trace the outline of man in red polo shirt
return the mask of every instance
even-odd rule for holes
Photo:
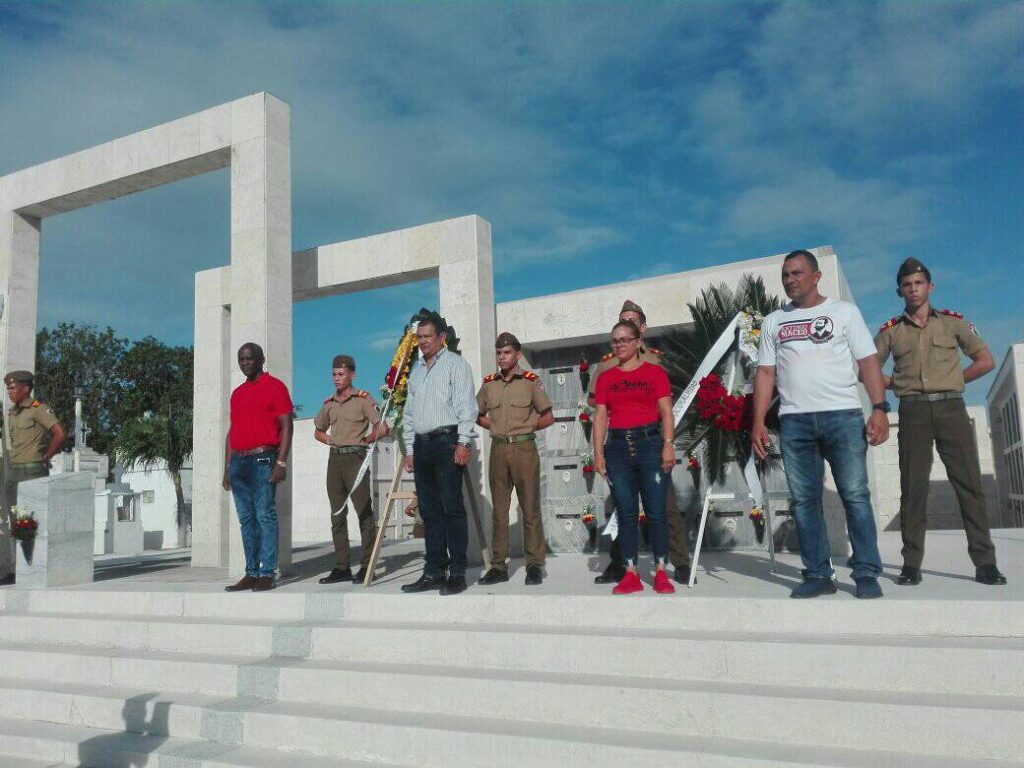
[[[232,492],[240,524],[245,561],[245,575],[236,583],[227,587],[225,591],[266,591],[274,588],[278,557],[278,523],[275,507],[275,487],[286,478],[286,462],[293,433],[293,405],[285,384],[264,371],[265,355],[260,345],[251,342],[242,345],[237,353],[238,365],[247,379],[233,391],[230,401],[230,426],[226,441],[223,487]]]

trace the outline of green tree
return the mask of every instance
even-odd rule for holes
[[[118,377],[120,364],[129,347],[129,341],[119,336],[109,327],[102,331],[93,326],[79,326],[74,323],[61,323],[52,329],[43,328],[37,335],[37,351],[35,375],[36,395],[47,402],[69,430],[68,448],[73,440],[74,398],[76,388],[83,394],[83,416],[90,430],[89,445],[99,452],[107,453],[117,429],[123,388]]]
[[[164,415],[170,407],[174,413],[192,412],[193,395],[193,351],[191,347],[170,347],[150,335],[130,345],[119,361],[115,377],[121,390],[116,420],[120,426],[148,412]]]
[[[181,476],[182,468],[192,455],[192,417],[190,411],[175,413],[172,407],[168,407],[165,412],[129,419],[120,426],[112,445],[112,453],[118,463],[127,468],[137,466],[149,470],[162,463],[170,476],[175,489],[176,501],[176,518],[178,529],[178,545],[184,547],[186,530],[191,521],[185,505]]]

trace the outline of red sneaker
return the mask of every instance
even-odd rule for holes
[[[672,594],[676,591],[665,570],[657,570],[654,581],[654,590],[660,594]]]
[[[613,594],[628,594],[643,591],[644,587],[637,573],[632,571],[627,571],[625,575],[613,590]]]

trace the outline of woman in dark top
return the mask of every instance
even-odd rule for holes
[[[617,511],[619,542],[627,570],[624,577],[613,590],[614,595],[643,591],[643,586],[637,571],[639,498],[643,501],[656,568],[654,587],[657,593],[671,593],[675,591],[665,571],[668,557],[668,534],[665,510],[665,500],[670,473],[675,464],[673,441],[674,427],[669,380],[663,367],[642,361],[639,356],[640,330],[632,321],[621,321],[612,328],[611,341],[617,365],[601,374],[596,386],[597,409],[593,434],[596,469],[606,478],[612,490]]]

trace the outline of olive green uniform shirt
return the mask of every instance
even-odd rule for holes
[[[596,387],[597,381],[601,374],[617,365],[618,361],[614,354],[608,353],[596,367],[589,381],[588,390],[587,395],[589,399],[594,397],[596,393]],[[641,361],[654,364],[664,368],[664,360],[663,353],[642,343],[641,343],[638,350]]]
[[[368,426],[378,424],[381,419],[378,407],[373,397],[367,392],[353,388],[348,396],[341,398],[336,394],[325,400],[323,405],[314,420],[314,426],[318,431],[329,432],[330,444],[335,447],[356,446],[363,445],[362,439],[367,433]]]
[[[960,350],[971,357],[987,347],[972,324],[956,313],[945,310],[938,311],[932,309],[924,327],[920,327],[906,314],[893,318],[881,327],[874,340],[881,364],[892,354],[894,361],[892,380],[893,390],[897,396],[950,392],[964,392],[965,386]]]
[[[507,381],[499,373],[488,375],[477,394],[479,413],[491,419],[491,435],[498,437],[507,437],[532,433],[536,430],[539,415],[552,408],[552,404],[536,374],[524,371],[516,365]]]
[[[42,462],[45,452],[51,442],[51,429],[60,422],[50,407],[37,400],[27,398],[8,411],[8,425],[11,435],[11,445],[10,460],[11,464],[18,464]]]

